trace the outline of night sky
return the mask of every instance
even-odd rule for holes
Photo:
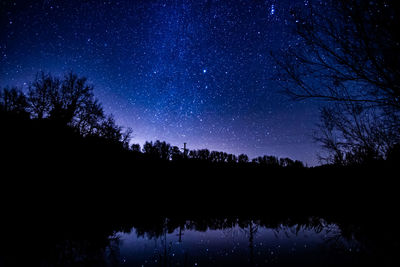
[[[309,6],[308,1],[272,0],[261,1],[251,0],[201,0],[128,1],[68,0],[60,1],[1,1],[0,54],[0,86],[15,85],[25,88],[38,71],[61,75],[71,70],[82,76],[86,76],[94,87],[95,96],[102,102],[106,112],[114,114],[117,124],[134,129],[132,142],[142,144],[147,140],[164,140],[181,148],[186,141],[189,149],[207,148],[236,154],[245,153],[251,158],[262,155],[273,155],[301,160],[311,165],[316,165],[319,146],[313,142],[312,134],[319,117],[317,103],[307,102],[294,102],[279,92],[280,88],[274,78],[276,68],[270,54],[296,44],[297,38],[292,34],[293,22],[289,12],[292,6]]]

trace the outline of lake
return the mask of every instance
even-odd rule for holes
[[[328,263],[340,266],[352,264],[358,261],[361,251],[360,244],[354,239],[349,240],[341,236],[341,231],[337,225],[321,221],[319,226],[294,225],[290,226],[282,224],[275,228],[271,228],[260,225],[258,221],[238,222],[219,222],[219,225],[208,226],[207,228],[198,228],[195,222],[187,221],[182,225],[174,229],[168,229],[168,219],[166,219],[163,233],[145,232],[134,228],[128,233],[116,233],[114,237],[116,242],[113,248],[118,250],[118,261],[125,266],[258,266],[290,264],[309,266],[311,265]]]
[[[249,216],[209,217],[198,216],[194,217],[153,217],[144,216],[112,223],[99,221],[89,223],[85,222],[70,223],[52,228],[48,225],[37,228],[21,228],[18,235],[18,231],[3,233],[3,244],[6,244],[0,255],[0,266],[10,266],[17,265],[24,261],[40,266],[364,266],[369,265],[398,266],[396,255],[399,246],[397,241],[392,239],[374,223],[360,224],[348,220],[306,216],[286,217],[273,216],[253,217]]]

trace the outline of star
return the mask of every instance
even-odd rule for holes
[[[272,4],[270,10],[270,15],[274,15],[275,13],[275,6],[276,5]]]
[[[54,8],[57,12],[49,12],[54,1],[46,0],[44,5],[42,1],[22,1],[18,9],[6,4],[3,39],[0,43],[0,76],[0,85],[5,86],[29,84],[39,70],[59,76],[69,69],[87,78],[93,86],[95,95],[105,108],[107,113],[112,113],[120,126],[132,128],[135,133],[132,143],[159,139],[180,147],[184,141],[193,149],[204,148],[238,154],[244,153],[252,158],[276,151],[282,155],[290,153],[291,157],[308,162],[318,159],[305,156],[303,147],[294,147],[289,144],[300,136],[306,136],[310,127],[298,123],[304,116],[313,112],[297,105],[288,107],[272,77],[275,71],[273,62],[268,56],[298,41],[290,37],[292,19],[290,12],[277,12],[283,10],[290,10],[296,0],[235,1],[194,1],[190,0],[172,1],[82,1],[78,0],[58,1]],[[317,151],[317,144],[310,138],[310,151]],[[316,119],[309,118],[310,125],[316,124]],[[274,23],[266,23],[266,16],[271,18]],[[273,143],[274,137],[280,140]]]

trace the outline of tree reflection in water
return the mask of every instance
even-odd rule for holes
[[[8,235],[4,235],[2,252],[0,258],[0,263],[6,266],[19,265],[22,253],[27,262],[36,263],[40,266],[210,266],[281,266],[291,264],[298,266],[316,266],[320,265],[341,266],[350,266],[384,262],[388,266],[394,266],[399,263],[394,261],[397,241],[390,242],[383,230],[375,223],[369,224],[353,223],[349,221],[315,217],[297,217],[281,218],[271,217],[189,217],[144,217],[133,219],[128,223],[110,223],[73,226],[65,225],[59,228],[42,227],[39,235],[35,235],[31,232],[26,232],[17,238],[10,242],[6,242]],[[24,240],[29,240],[35,245],[28,249],[18,251],[12,243],[24,244]]]

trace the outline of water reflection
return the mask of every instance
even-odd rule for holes
[[[207,227],[202,221],[187,221],[175,228],[168,218],[163,223],[163,230],[157,233],[153,231],[145,232],[141,229],[134,228],[128,233],[117,233],[121,242],[120,248],[120,262],[127,266],[242,266],[281,265],[294,264],[298,266],[323,265],[328,263],[335,265],[347,265],[352,264],[360,251],[360,245],[355,239],[349,240],[342,237],[340,228],[334,224],[329,224],[321,220],[308,225],[302,224],[288,225],[280,224],[273,228],[267,227],[263,221],[243,220],[230,221],[226,219],[212,221]]]
[[[360,266],[371,265],[398,266],[397,252],[399,248],[398,237],[396,230],[397,221],[372,218],[352,220],[348,218],[310,217],[181,217],[152,217],[138,216],[117,220],[89,222],[79,221],[75,224],[66,223],[61,225],[52,223],[18,228],[3,228],[0,255],[0,266],[19,266],[23,265],[46,266],[288,266]]]

